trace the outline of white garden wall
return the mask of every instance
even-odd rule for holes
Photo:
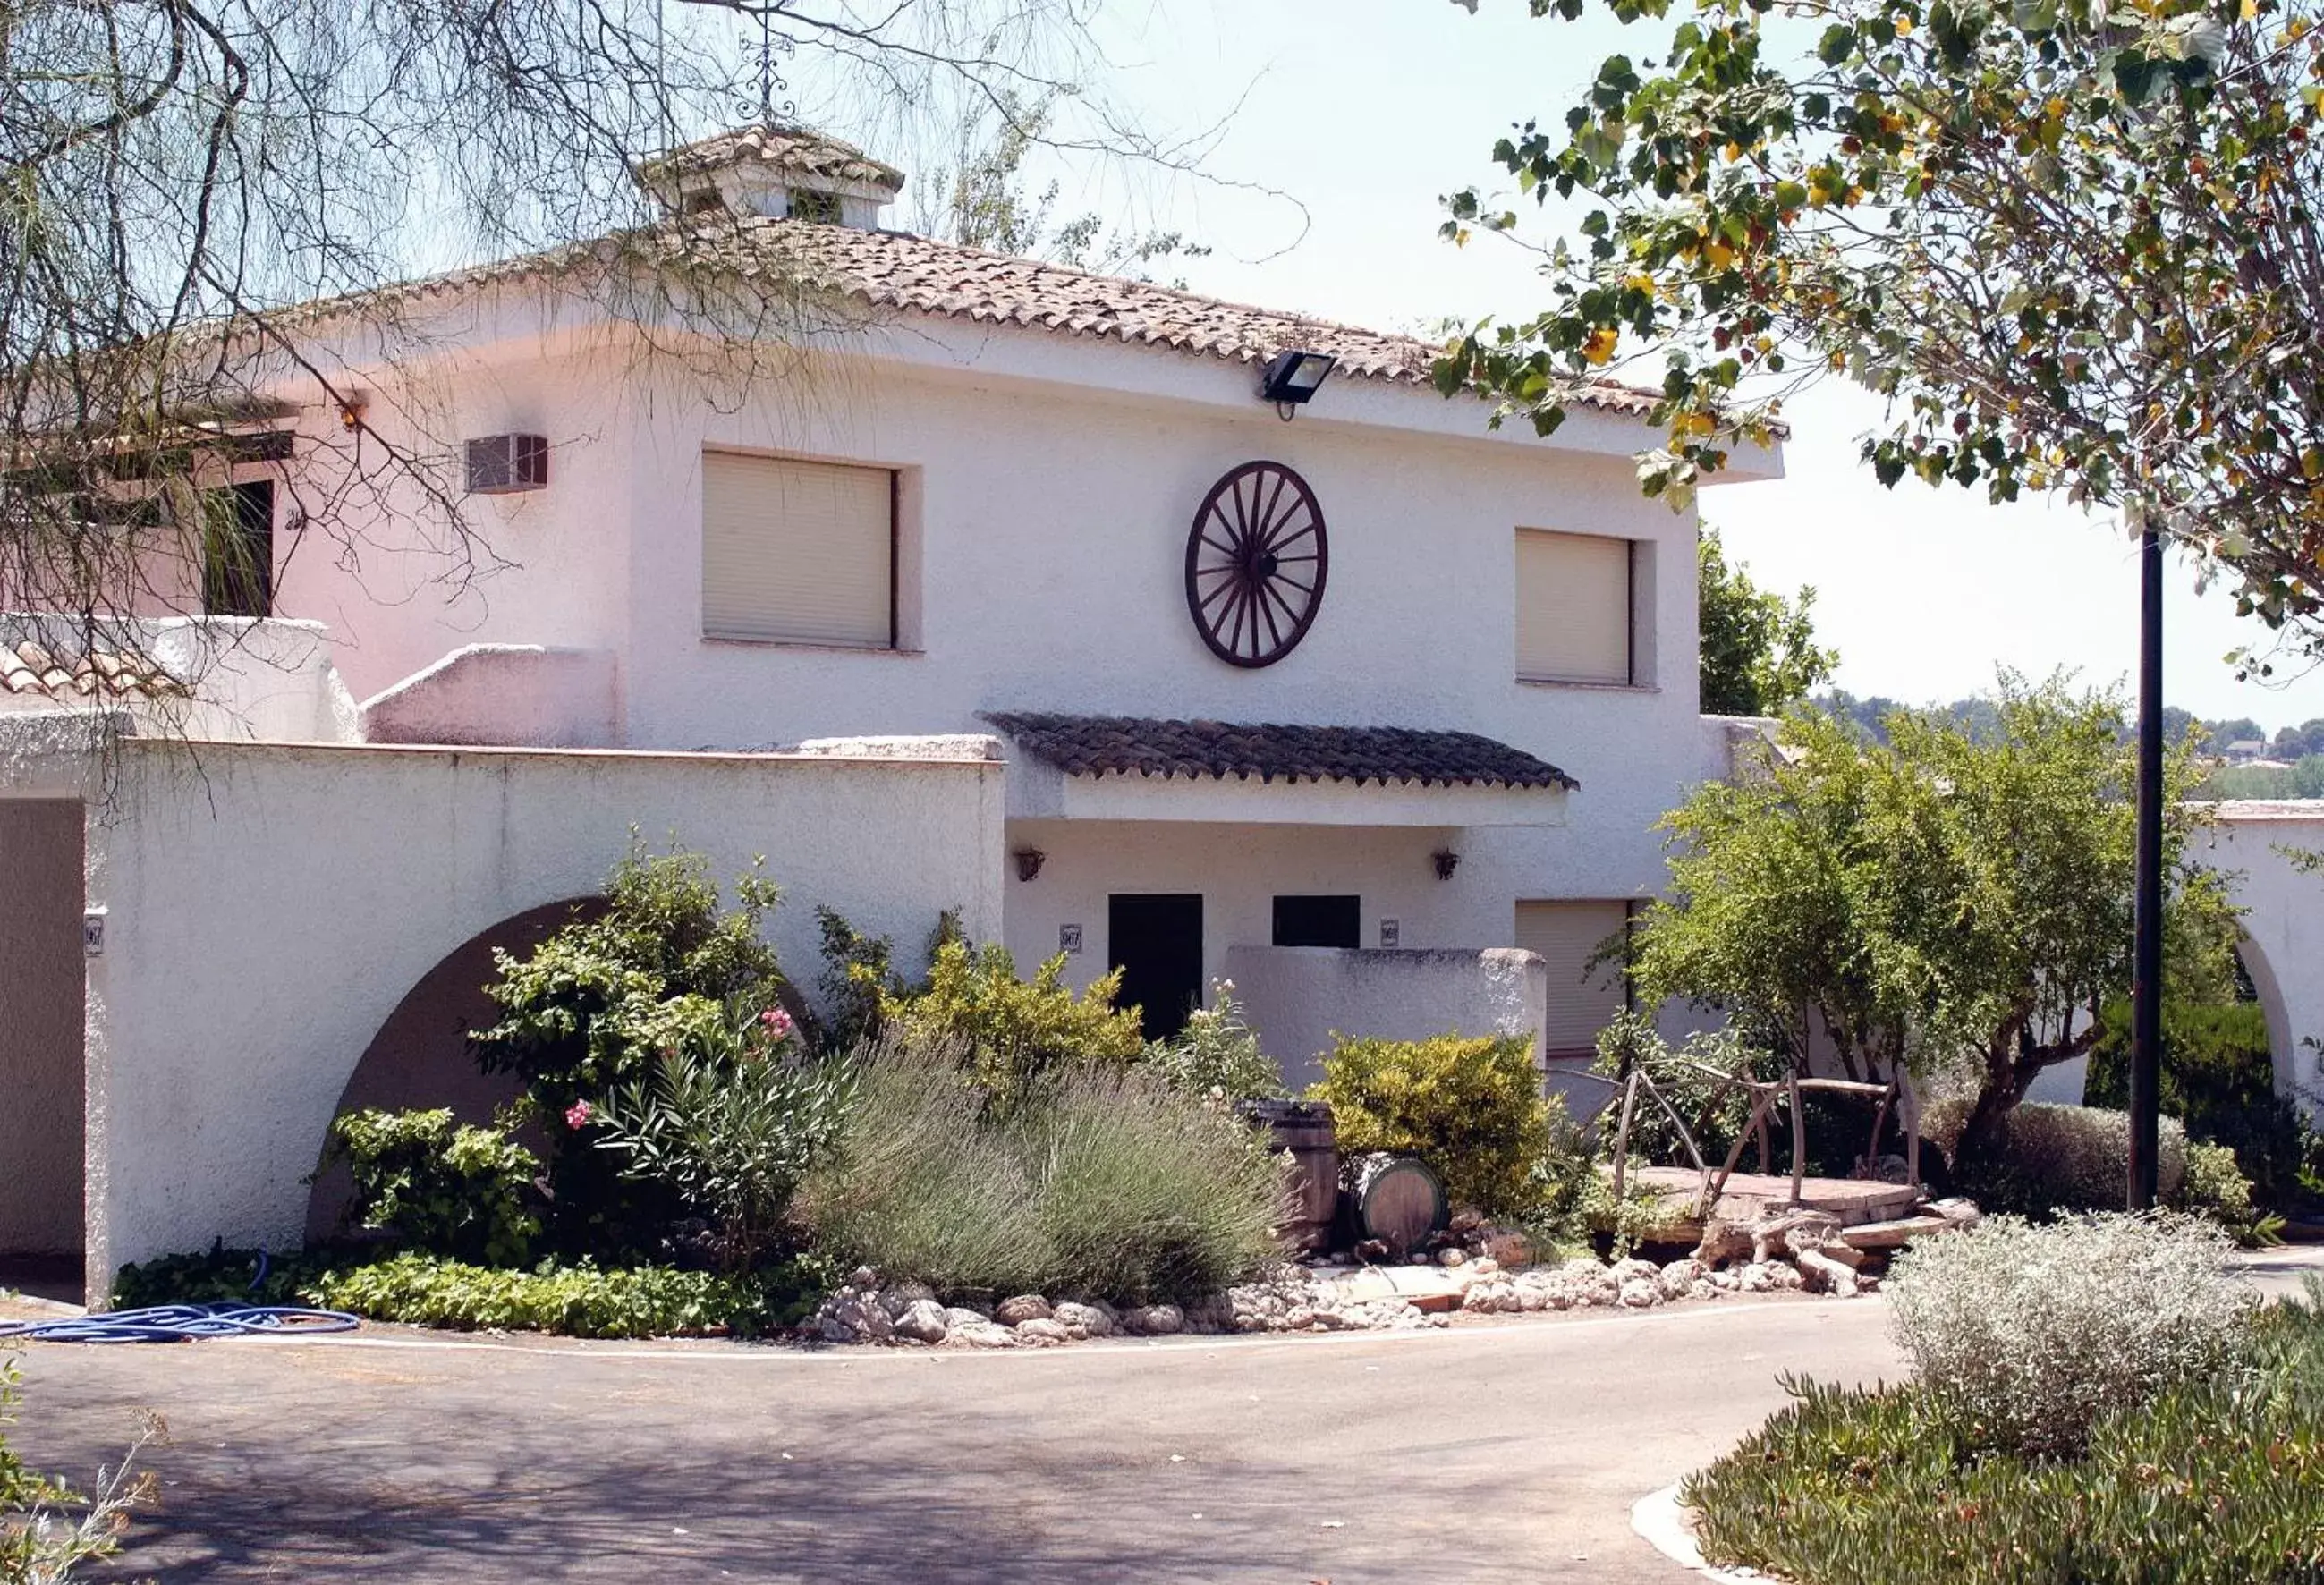
[[[2303,871],[2294,863],[2293,854],[2324,852],[2324,800],[2229,801],[2214,806],[2218,822],[2195,841],[2199,861],[2230,876],[2235,901],[2245,910],[2242,955],[2266,1016],[2279,1091],[2319,1114],[2317,1098],[2324,1092],[2324,874]]]
[[[828,903],[862,927],[915,944],[926,937],[933,899],[959,908],[972,933],[999,934],[1002,792],[999,766],[981,761],[201,744],[197,751],[134,741],[123,744],[88,823],[88,898],[107,910],[106,953],[88,962],[88,1272],[96,1295],[121,1263],[225,1241],[288,1247],[301,1235],[309,1172],[334,1107],[364,1047],[401,998],[447,952],[512,913],[595,890],[637,830],[654,845],[674,834],[728,880],[760,854],[788,896],[770,932],[791,973],[811,984],[816,964],[814,907]],[[5,779],[16,793],[82,789],[89,761],[68,751],[46,762],[19,751]]]
[[[1416,1040],[1449,1033],[1520,1036],[1529,1039],[1538,1063],[1548,988],[1545,966],[1539,954],[1519,949],[1356,951],[1240,945],[1228,951],[1225,961],[1264,1052],[1276,1060],[1295,1092],[1321,1077],[1320,1055],[1332,1048],[1337,1037]]]

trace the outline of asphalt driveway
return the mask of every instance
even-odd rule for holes
[[[1478,1323],[1428,1333],[1123,1342],[999,1354],[447,1339],[376,1327],[351,1340],[27,1350],[21,1449],[38,1465],[83,1476],[131,1438],[141,1406],[164,1415],[173,1440],[150,1454],[161,1499],[136,1527],[128,1578],[406,1581],[1095,1581],[1684,1580],[1628,1530],[1630,1503],[1721,1451],[1783,1402],[1782,1372],[1858,1381],[1899,1375],[1880,1303],[1784,1297]],[[2270,1273],[2270,1286],[2294,1290],[2304,1255]]]

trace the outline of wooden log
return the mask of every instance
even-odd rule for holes
[[[1795,1256],[1795,1263],[1809,1286],[1829,1292],[1839,1297],[1854,1296],[1858,1290],[1856,1273],[1849,1266],[1824,1250],[1811,1249]]]
[[[1864,1223],[1843,1229],[1839,1236],[1841,1242],[1853,1249],[1870,1250],[1897,1249],[1915,1239],[1951,1231],[1956,1224],[1941,1216],[1928,1215]]]
[[[1618,1207],[1624,1195],[1628,1138],[1636,1103],[1639,1074],[1634,1067],[1625,1085],[1612,1166],[1612,1193]]]
[[[1801,1104],[1801,1082],[1795,1074],[1789,1078],[1789,1092],[1793,1140],[1793,1162],[1790,1203],[1795,1206],[1803,1203],[1803,1185],[1805,1174],[1805,1124]]]

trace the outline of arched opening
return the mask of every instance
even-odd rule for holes
[[[2237,960],[2251,997],[2259,1003],[2265,1019],[2277,1093],[2288,1099],[2298,1099],[2295,1082],[2297,1048],[2283,993],[2272,963],[2255,941],[2246,935],[2237,944]]]
[[[488,1123],[497,1108],[518,1098],[520,1087],[509,1075],[483,1074],[467,1050],[467,1034],[493,1021],[497,1011],[484,991],[493,977],[495,949],[522,956],[567,923],[602,914],[604,899],[593,897],[561,900],[521,912],[479,933],[445,956],[412,987],[374,1035],[342,1092],[333,1116],[364,1109],[396,1110],[449,1107],[462,1122]],[[345,1169],[318,1173],[310,1192],[306,1230],[310,1241],[335,1232],[352,1188]]]

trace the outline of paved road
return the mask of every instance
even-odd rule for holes
[[[1626,1315],[1584,1313],[1404,1335],[1123,1343],[1004,1355],[757,1349],[734,1345],[448,1341],[383,1328],[341,1342],[221,1342],[164,1348],[36,1347],[26,1353],[22,1449],[41,1466],[83,1473],[128,1440],[139,1406],[162,1411],[174,1442],[152,1455],[162,1501],[136,1532],[135,1573],[168,1580],[652,1581],[1247,1581],[1684,1580],[1628,1530],[1631,1501],[1721,1451],[1782,1403],[1780,1372],[1859,1381],[1898,1375],[1880,1302],[1767,1298]]]

